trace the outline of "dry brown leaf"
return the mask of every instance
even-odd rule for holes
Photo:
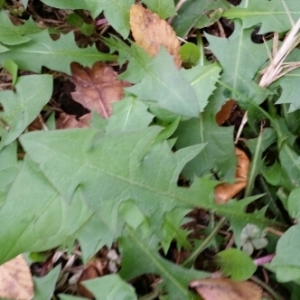
[[[89,127],[89,123],[88,123],[91,118],[91,114],[87,114],[81,117],[77,120],[76,116],[74,115],[69,115],[65,113],[61,113],[57,119],[56,120],[56,128],[59,129],[81,128],[87,128]]]
[[[215,279],[209,279],[197,280],[190,283],[191,287],[196,289],[199,295],[205,300],[260,300],[262,296],[262,291],[260,287],[253,283],[248,281],[233,281],[227,278],[219,278]]]
[[[156,14],[145,8],[140,5],[132,5],[130,12],[130,25],[133,37],[137,45],[141,47],[148,53],[152,56],[156,56],[162,44],[167,50],[174,58],[175,65],[180,69],[182,62],[179,53],[180,44],[173,29],[166,21],[162,19]]]
[[[72,81],[76,87],[76,91],[71,93],[73,99],[81,104],[86,108],[90,110],[96,110],[103,118],[107,118],[111,115],[112,111],[111,103],[123,99],[123,88],[130,85],[128,83],[117,79],[118,74],[110,67],[102,63],[98,62],[93,65],[92,69],[83,67],[77,63],[72,63],[71,67],[72,73]]]
[[[237,157],[237,165],[236,172],[235,176],[236,180],[235,182],[231,184],[223,183],[216,186],[215,191],[215,202],[218,204],[223,204],[230,200],[231,199],[243,189],[247,184],[248,174],[250,163],[250,161],[247,155],[243,151],[236,147],[235,149],[235,153]]]
[[[25,260],[22,255],[18,255],[18,256],[0,266],[0,298],[14,299],[23,300],[28,300],[32,299],[34,295],[34,291],[32,277],[28,266]]]
[[[218,125],[220,125],[224,123],[230,116],[232,112],[232,110],[236,102],[235,100],[231,99],[225,103],[221,108],[220,110],[216,115],[216,121]]]

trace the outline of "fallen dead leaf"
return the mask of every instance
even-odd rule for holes
[[[162,44],[167,50],[174,58],[175,65],[180,69],[182,62],[179,53],[180,44],[173,29],[165,20],[160,18],[157,14],[153,13],[149,10],[140,5],[132,5],[130,12],[130,25],[132,34],[137,45],[141,47],[148,53],[152,56],[156,56]]]
[[[107,118],[111,115],[112,111],[111,103],[121,100],[123,97],[123,88],[130,85],[129,83],[117,79],[118,74],[110,67],[102,63],[98,62],[93,65],[93,68],[83,67],[77,63],[72,63],[71,67],[72,73],[71,81],[76,85],[76,91],[71,93],[73,99],[81,104],[86,108],[90,110],[96,110],[103,118]]]
[[[235,100],[231,99],[225,103],[221,108],[220,110],[216,115],[216,121],[218,125],[220,125],[224,123],[230,116],[232,112],[232,110],[236,102]]]
[[[235,176],[236,180],[233,184],[224,183],[217,185],[215,189],[215,202],[218,204],[223,204],[227,202],[231,199],[243,189],[247,184],[248,174],[250,163],[250,161],[247,155],[243,151],[236,147],[235,149],[235,153],[237,157],[237,165],[236,172]]]
[[[89,127],[89,123],[88,123],[91,118],[91,114],[87,114],[77,119],[75,115],[69,115],[65,113],[61,113],[57,119],[56,120],[56,128],[59,129],[81,128],[87,128]]]
[[[205,300],[260,300],[262,296],[262,291],[260,287],[253,283],[248,281],[233,281],[227,278],[219,278],[215,279],[207,279],[197,280],[190,283],[190,287],[195,288],[199,295]]]
[[[0,266],[0,298],[10,299],[27,300],[32,299],[34,295],[34,291],[32,277],[28,266],[25,260],[22,255],[18,255],[18,256]]]

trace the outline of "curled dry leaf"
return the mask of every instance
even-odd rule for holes
[[[253,283],[248,281],[233,281],[227,278],[219,278],[215,279],[209,279],[197,280],[190,283],[190,287],[195,288],[199,295],[205,300],[260,300],[262,296],[262,291],[260,287]]]
[[[174,58],[175,65],[179,68],[181,67],[181,59],[179,53],[180,44],[173,29],[166,21],[162,19],[156,14],[145,8],[140,5],[132,5],[130,12],[130,25],[133,37],[137,45],[141,47],[148,53],[152,56],[156,56],[162,44],[167,50]]]
[[[34,291],[32,277],[28,266],[25,260],[22,255],[18,255],[18,256],[0,266],[0,298],[10,299],[27,300],[32,299],[34,295]]]
[[[81,104],[86,108],[90,110],[96,110],[103,118],[107,118],[111,115],[112,111],[111,103],[123,99],[123,88],[130,85],[128,82],[117,80],[117,73],[110,67],[102,63],[98,62],[93,65],[93,68],[83,67],[77,63],[72,63],[71,67],[72,75],[71,79],[76,87],[76,91],[71,93],[73,99]]]
[[[218,204],[223,204],[230,200],[231,199],[244,188],[247,184],[248,174],[250,163],[250,161],[247,155],[243,151],[236,147],[235,149],[235,153],[237,157],[237,165],[236,172],[235,176],[236,180],[235,182],[231,184],[223,183],[216,186],[215,191],[215,202]]]
[[[65,113],[61,113],[57,119],[56,120],[56,128],[59,129],[81,128],[87,128],[89,127],[89,123],[88,123],[91,117],[91,114],[87,114],[77,119],[75,115],[69,115]]]
[[[220,110],[216,115],[216,121],[218,125],[220,125],[224,123],[230,117],[233,108],[236,103],[236,101],[232,99],[230,99],[222,106]]]

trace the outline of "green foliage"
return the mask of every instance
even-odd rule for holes
[[[300,278],[299,244],[300,224],[293,225],[272,245],[267,245],[265,228],[291,224],[277,224],[272,213],[284,208],[291,219],[299,220],[300,172],[298,70],[285,75],[267,88],[259,86],[260,73],[268,63],[271,41],[256,45],[251,38],[255,26],[261,26],[260,33],[272,31],[284,32],[292,28],[282,0],[260,1],[244,1],[237,7],[230,6],[227,1],[186,1],[176,13],[176,1],[168,0],[142,1],[145,6],[165,19],[173,17],[172,25],[178,36],[187,37],[191,29],[207,27],[223,16],[233,20],[234,30],[228,38],[217,37],[210,27],[205,34],[208,44],[205,52],[197,32],[197,47],[192,36],[180,51],[186,69],[176,67],[173,58],[163,46],[154,58],[127,38],[130,32],[129,12],[134,0],[111,1],[43,0],[46,5],[60,9],[66,9],[66,28],[63,33],[59,26],[41,29],[32,18],[20,19],[23,25],[14,25],[6,10],[10,4],[5,4],[0,12],[0,64],[5,70],[3,90],[11,78],[11,85],[0,94],[0,264],[21,253],[39,252],[80,243],[81,259],[86,263],[104,246],[109,248],[117,244],[122,260],[118,274],[104,276],[84,283],[97,299],[138,299],[134,289],[126,282],[140,275],[153,274],[160,277],[160,283],[155,289],[161,299],[198,299],[188,288],[190,282],[211,275],[203,270],[188,269],[167,259],[170,249],[193,251],[190,265],[196,260],[196,254],[214,245],[216,249],[225,243],[215,241],[216,232],[227,222],[237,248],[243,248],[250,254],[256,249],[274,250],[276,243],[276,254],[269,268],[276,275],[278,283],[287,281],[293,298]],[[120,78],[132,84],[124,90],[124,99],[113,104],[113,115],[105,120],[93,110],[89,129],[55,130],[54,112],[40,131],[28,132],[28,127],[39,115],[51,115],[49,100],[58,95],[53,86],[53,73],[67,80],[71,72],[70,64],[75,61],[90,68],[96,61],[118,63]],[[238,145],[248,153],[251,160],[246,189],[232,200],[223,205],[215,204],[215,186],[222,182],[233,183],[236,179],[237,161],[234,141],[243,110],[248,110],[248,121]],[[246,280],[254,274],[256,267],[246,253],[237,249],[226,249],[215,256],[223,274],[235,280]],[[187,216],[196,207],[210,215],[211,220],[223,216],[220,227],[203,230],[204,240],[191,240]],[[51,299],[60,270],[57,266],[45,278],[35,278],[36,299]],[[216,114],[225,102],[233,97],[238,106],[232,115],[236,118],[221,126],[216,123]],[[101,13],[116,32],[108,38],[97,32],[96,19]],[[299,2],[292,0],[286,0],[285,4],[293,20],[299,19]],[[75,40],[74,27],[78,36],[88,40],[87,47],[79,47]],[[296,48],[288,57],[288,61],[299,61],[299,52]],[[99,52],[94,42],[106,44],[108,53]],[[83,17],[87,10],[92,14],[93,23]],[[62,294],[59,299],[83,299]],[[269,204],[276,205],[280,202],[280,206],[273,210]],[[31,4],[23,0],[24,7]]]
[[[240,281],[249,279],[253,274],[257,268],[254,264],[249,256],[245,252],[235,249],[228,249],[217,253],[216,258],[217,262],[221,269],[222,273],[226,276],[231,276],[231,280],[240,280]]]
[[[65,1],[57,0],[41,0],[46,4],[57,8],[66,9],[84,9],[89,10],[94,19],[103,11],[105,16],[114,29],[118,32],[125,38],[128,36],[130,28],[129,25],[129,11],[131,6],[134,2],[134,0],[126,0],[118,1],[102,0],[94,1],[90,0],[86,1],[76,0],[63,0]],[[97,59],[101,61],[101,58]]]
[[[238,7],[234,7],[226,11],[223,16],[230,19],[241,19],[243,22],[243,28],[250,28],[259,25],[261,26],[259,31],[261,34],[275,31],[280,33],[289,30],[291,26],[290,20],[287,11],[293,20],[297,20],[300,16],[300,4],[298,1],[290,0],[285,0],[284,2],[281,0],[273,0],[267,1],[253,0],[249,1],[247,0],[243,0]]]
[[[50,99],[52,91],[52,79],[50,75],[32,75],[28,76],[24,76],[18,79],[18,83],[16,85],[16,92],[8,91],[3,91],[1,94],[1,98],[0,102],[4,111],[0,113],[0,135],[1,137],[0,148],[9,144],[19,137],[20,135],[35,118]]]
[[[223,9],[230,7],[227,1],[221,0],[213,1],[205,0],[199,1],[191,0],[187,0],[182,6],[173,20],[172,25],[177,35],[184,38],[192,27],[198,28],[202,28],[210,25],[220,18],[222,14]],[[209,12],[214,12],[210,15]]]
[[[54,288],[58,278],[61,270],[61,266],[57,266],[49,272],[46,276],[40,278],[34,277],[35,294],[33,300],[50,300],[52,297]]]
[[[164,19],[169,17],[172,16],[176,15],[176,12],[174,2],[173,0],[143,0],[142,2],[146,5],[148,9],[155,13],[157,13],[160,17]]]

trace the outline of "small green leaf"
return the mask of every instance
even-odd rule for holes
[[[12,78],[12,84],[15,85],[17,80],[18,71],[18,67],[16,63],[13,61],[9,59],[7,60],[6,60],[4,64],[4,68],[11,74]]]
[[[208,12],[217,11],[219,9],[223,10],[229,6],[227,1],[221,0],[214,1],[206,0],[197,1],[193,0],[185,1],[178,11],[172,23],[172,25],[177,35],[183,38],[187,35],[190,29],[194,27],[197,28],[202,28],[208,26],[216,21],[214,17],[211,21],[212,14],[211,16]]]
[[[77,14],[73,13],[67,16],[67,20],[66,21],[72,26],[79,27],[83,25],[84,21],[82,17]]]
[[[196,64],[200,58],[200,49],[195,44],[191,43],[186,43],[180,47],[179,53],[184,64],[191,66],[196,65]]]
[[[146,5],[148,9],[155,13],[156,13],[163,19],[165,19],[176,14],[176,10],[175,8],[174,1],[172,0],[142,0],[142,2]]]
[[[261,44],[254,44],[251,39],[252,29],[243,29],[240,23],[236,21],[234,31],[228,39],[206,34],[205,35],[209,43],[209,48],[218,59],[223,69],[223,74],[221,80],[231,88],[233,93],[231,97],[244,104],[245,105],[250,104],[245,101],[245,97],[258,104],[262,103],[266,97],[266,91],[257,85],[253,80],[254,76],[259,70],[268,58],[268,53],[266,50],[265,45]]]
[[[253,274],[256,270],[256,267],[249,256],[245,252],[231,248],[233,249],[228,249],[220,252],[216,255],[217,259],[216,260],[221,269],[221,272],[226,276],[231,276],[231,280],[237,280],[241,281],[249,279]]]
[[[0,101],[5,111],[0,112],[0,133],[1,139],[0,148],[9,144],[19,137],[19,136],[26,128],[37,116],[40,112],[45,104],[49,101],[52,93],[52,76],[48,75],[31,75],[19,77],[16,87],[16,92],[8,91],[4,91],[0,92],[1,97]]]
[[[136,300],[137,298],[133,287],[120,278],[119,274],[112,274],[104,276],[92,280],[84,281],[83,284],[89,291],[91,291],[97,300],[117,299],[120,300]]]
[[[47,274],[46,276],[38,278],[37,277],[33,277],[34,283],[34,296],[33,300],[51,300],[55,289],[55,285],[57,281],[61,269],[60,265],[58,265]]]

